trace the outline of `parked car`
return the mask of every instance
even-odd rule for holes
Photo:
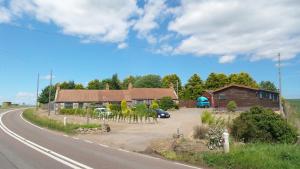
[[[105,116],[110,116],[112,113],[106,108],[97,108],[93,111],[95,111],[96,114],[97,112],[98,117]]]
[[[202,97],[198,97],[197,100],[197,107],[200,108],[206,108],[210,107],[210,103],[208,99],[206,97],[200,96]]]
[[[167,112],[161,109],[157,109],[155,110],[157,114],[158,119],[159,118],[170,118],[170,114]]]

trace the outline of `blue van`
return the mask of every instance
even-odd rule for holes
[[[202,108],[206,108],[210,107],[210,105],[209,101],[206,97],[200,96],[202,97],[198,97],[197,100],[197,107],[200,108],[198,107]]]

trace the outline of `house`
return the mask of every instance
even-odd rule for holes
[[[163,97],[171,97],[174,101],[178,101],[178,97],[173,87],[167,88],[133,88],[130,83],[127,90],[109,90],[109,86],[104,90],[81,90],[69,89],[63,90],[58,87],[56,93],[55,99],[56,109],[65,108],[81,108],[86,107],[91,104],[97,105],[99,106],[108,104],[113,103],[120,104],[122,100],[126,100],[128,105],[133,105],[141,103],[145,103],[149,106],[153,100],[159,100]]]
[[[255,106],[260,106],[277,110],[279,109],[279,93],[277,92],[265,90],[239,85],[230,85],[214,90],[210,90],[203,92],[203,96],[208,98],[212,107],[215,108],[225,108],[229,102],[230,101],[235,101],[237,105],[238,108],[247,108]]]

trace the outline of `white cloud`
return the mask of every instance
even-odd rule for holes
[[[176,48],[174,52],[181,54],[191,53],[199,56],[208,55],[215,55],[219,57],[226,55],[232,55],[247,56],[252,61],[263,59],[268,59],[277,60],[277,53],[281,52],[283,61],[292,58],[300,51],[300,0],[275,0],[271,1],[267,0],[254,1],[250,0],[225,0],[221,1],[217,0],[182,0],[182,4],[177,11],[175,15],[175,19],[170,23],[168,29],[181,35],[184,38]],[[219,59],[223,60],[224,58]]]
[[[167,7],[165,4],[165,0],[148,0],[145,5],[143,10],[142,11],[141,17],[137,21],[133,27],[133,30],[135,30],[138,32],[138,36],[141,38],[145,38],[150,44],[156,43],[157,39],[151,34],[151,31],[154,29],[159,28],[159,26],[157,22],[157,20],[167,8]]]
[[[119,44],[118,45],[118,49],[123,49],[128,47],[128,44],[126,43],[121,43]]]
[[[15,100],[14,98],[14,103],[16,103],[23,104],[21,103],[31,104],[35,103],[36,97],[34,93],[26,92],[18,92],[16,95]]]
[[[66,0],[62,1],[48,0],[12,0],[11,4],[11,8],[14,14],[21,17],[24,14],[28,14],[34,16],[39,21],[47,23],[53,23],[62,29],[63,33],[80,37],[85,40],[91,42],[108,42],[119,43],[125,41],[128,33],[128,30],[132,24],[130,18],[134,15],[138,9],[135,0]]]
[[[226,63],[231,63],[235,60],[236,56],[232,55],[223,55],[225,56],[221,56],[219,59],[219,63],[223,64]]]
[[[8,9],[3,6],[3,0],[0,0],[0,23],[6,23],[11,21],[11,15]]]

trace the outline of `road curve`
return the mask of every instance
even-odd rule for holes
[[[197,168],[190,166],[181,164],[136,153],[116,149],[86,141],[77,139],[76,137],[69,137],[65,135],[36,127],[24,121],[20,115],[22,113],[21,109],[4,114],[2,118],[2,125],[8,128],[6,129],[2,127],[0,131],[0,168],[11,169],[20,168],[29,169],[58,168],[56,169],[73,168],[118,169],[188,169]],[[42,150],[29,145],[25,145],[26,143],[39,146]],[[17,135],[8,135],[8,131]],[[25,138],[29,142],[22,143]],[[41,152],[44,148],[46,152]],[[52,158],[50,153],[54,154]],[[19,142],[18,138],[21,138]]]

